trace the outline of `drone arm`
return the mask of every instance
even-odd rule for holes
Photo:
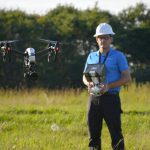
[[[37,53],[36,51],[36,55],[40,55],[44,53],[45,52],[49,51],[49,48],[46,48],[46,49],[38,51]]]
[[[11,51],[14,52],[15,52],[15,53],[20,55],[25,56],[26,54],[16,50]]]

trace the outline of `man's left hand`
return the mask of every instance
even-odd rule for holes
[[[108,84],[103,84],[103,86],[101,86],[101,94],[103,94],[108,91],[109,87],[108,88]]]

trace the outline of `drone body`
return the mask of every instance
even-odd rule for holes
[[[24,77],[27,78],[31,79],[32,80],[37,80],[38,79],[38,75],[36,71],[36,64],[35,49],[33,48],[27,48],[24,53]]]

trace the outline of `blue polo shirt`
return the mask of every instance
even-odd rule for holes
[[[120,79],[121,77],[121,72],[127,70],[128,70],[128,64],[126,58],[123,53],[117,50],[115,50],[112,48],[110,48],[109,51],[107,58],[105,62],[106,76],[106,80],[105,82],[109,84],[110,83],[114,82]],[[89,55],[86,62],[84,70],[86,69],[87,64],[98,64],[99,62],[99,50],[94,52],[91,52]],[[119,92],[121,87],[118,87],[114,88],[108,90],[110,91],[117,91]],[[101,54],[101,63],[103,63],[104,59],[106,56],[106,54]]]

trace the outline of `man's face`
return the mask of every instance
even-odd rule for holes
[[[96,40],[98,44],[99,48],[106,49],[108,49],[109,48],[111,43],[112,43],[112,37],[109,35],[100,35],[96,37]]]

